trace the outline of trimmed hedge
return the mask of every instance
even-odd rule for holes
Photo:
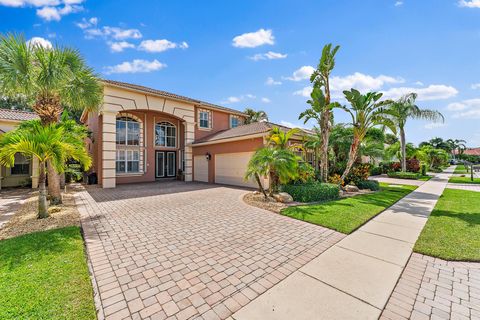
[[[380,175],[383,173],[383,168],[379,166],[375,167],[371,167],[370,170],[370,174],[371,176]]]
[[[356,186],[360,189],[369,189],[372,191],[376,191],[380,190],[380,186],[378,181],[372,180],[364,180],[366,181],[361,181],[357,182]]]
[[[338,199],[339,195],[339,186],[335,184],[315,182],[311,182],[313,183],[295,184],[284,185],[282,188],[283,191],[288,193],[292,196],[295,201],[302,202],[315,202]]]
[[[407,179],[418,180],[420,177],[421,179],[421,174],[417,173],[409,172],[389,172],[388,175],[388,177],[392,178]]]

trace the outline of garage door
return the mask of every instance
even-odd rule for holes
[[[208,182],[208,162],[203,154],[200,156],[194,156],[194,181]]]
[[[257,187],[256,181],[245,181],[243,179],[248,163],[250,159],[254,152],[243,152],[241,153],[235,153],[219,154],[215,155],[215,183],[232,185],[248,187]]]

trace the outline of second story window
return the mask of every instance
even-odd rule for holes
[[[128,117],[121,117],[116,120],[116,145],[138,146],[140,143],[140,123],[133,119]]]
[[[121,116],[116,119],[116,173],[136,173],[140,172],[140,151],[141,144],[140,137],[141,127],[140,122],[130,117]]]
[[[230,127],[233,128],[238,127],[240,125],[240,121],[238,117],[233,115],[231,115],[230,118]]]
[[[202,128],[211,128],[210,113],[209,111],[205,110],[201,110],[199,113],[199,127]]]
[[[155,129],[155,146],[170,147],[176,147],[176,127],[172,124],[169,122],[161,122],[156,124]]]

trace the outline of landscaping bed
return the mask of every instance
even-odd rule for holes
[[[473,181],[472,181],[470,176],[460,177],[462,176],[451,176],[448,182],[450,183],[467,184],[480,184],[480,178],[474,178]]]
[[[350,197],[318,204],[294,206],[282,210],[281,214],[297,219],[316,224],[347,234],[352,232],[369,220],[414,190],[417,186],[400,185],[390,186],[392,185],[381,184],[380,191],[372,193]]]
[[[386,174],[391,178],[401,179],[418,180],[423,181],[427,181],[431,179],[432,177],[433,176],[425,175],[420,174],[422,173],[404,172],[390,172]]]
[[[414,251],[420,253],[436,257],[447,260],[480,261],[480,192],[451,189],[446,188],[439,199],[414,247]]]

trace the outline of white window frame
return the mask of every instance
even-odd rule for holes
[[[202,109],[200,109],[198,113],[198,126],[199,128],[204,130],[208,130],[212,128],[212,114],[210,110]],[[207,126],[202,126],[202,121],[208,121]],[[202,119],[202,115],[206,115],[206,118],[208,119]]]
[[[166,121],[161,121],[163,122],[156,123],[155,126],[155,133],[154,142],[156,147],[175,148],[177,148],[177,133],[178,131],[176,126],[170,122]],[[165,138],[164,143],[163,145],[157,143],[157,126],[164,127]],[[172,146],[168,146],[168,138],[174,138],[174,145]],[[174,130],[174,136],[168,135],[168,129],[166,128],[173,128]]]
[[[132,117],[128,115],[119,115],[116,120],[116,129],[117,127],[117,122],[125,122],[125,140],[123,144],[119,143],[118,138],[118,132],[116,138],[116,148],[115,167],[115,171],[117,175],[128,174],[138,174],[142,173],[141,162],[142,130],[142,125],[141,121]],[[138,144],[129,144],[128,135],[129,137],[129,122],[138,124]],[[134,171],[128,171],[128,163],[137,163],[138,170]],[[121,163],[124,162],[124,170],[118,170],[117,163]],[[134,154],[138,155],[135,158]]]

